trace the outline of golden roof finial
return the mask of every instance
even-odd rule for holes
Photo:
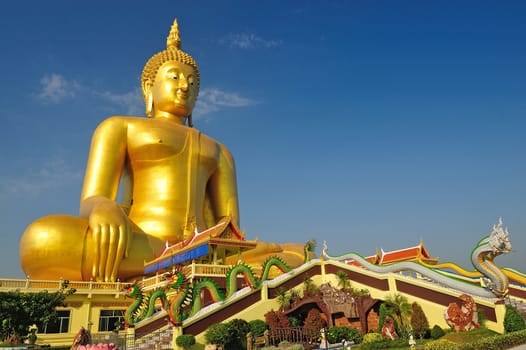
[[[171,27],[171,29],[169,35],[168,34],[166,45],[167,45],[167,49],[175,49],[180,50],[181,48],[181,40],[180,38],[178,24],[177,19],[175,19]]]

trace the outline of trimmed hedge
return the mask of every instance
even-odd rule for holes
[[[176,337],[176,345],[185,348],[191,347],[191,346],[195,345],[196,341],[194,336],[190,334],[183,334]]]
[[[342,342],[343,339],[354,342],[354,344],[358,344],[362,342],[362,336],[360,332],[354,328],[350,327],[340,326],[332,326],[327,331],[327,339],[329,343],[336,344]]]
[[[253,336],[258,336],[263,334],[265,330],[269,329],[268,328],[267,324],[262,320],[257,319],[255,320],[249,321],[250,333],[251,331]]]
[[[507,349],[514,346],[526,344],[526,330],[490,337],[482,338],[470,343],[459,344],[443,339],[441,339],[427,343],[424,348],[426,350],[477,350],[481,349],[488,350],[498,350]]]
[[[438,325],[434,325],[430,333],[432,339],[438,339],[445,335],[445,331],[439,326]]]
[[[208,344],[224,345],[232,340],[232,336],[229,331],[229,327],[223,323],[212,324],[205,332],[205,339]]]
[[[506,305],[506,309],[504,321],[504,326],[506,333],[518,331],[526,329],[526,322],[517,310],[517,309],[510,305]]]
[[[376,341],[367,343],[363,343],[360,345],[360,349],[363,350],[375,350],[393,348],[401,348],[408,347],[408,339],[402,338],[397,338],[399,339],[392,340],[388,339],[384,339],[380,341]]]
[[[368,333],[363,336],[363,343],[369,343],[382,341],[384,340],[381,334],[376,332],[370,332],[372,333]]]

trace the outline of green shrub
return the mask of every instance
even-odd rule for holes
[[[368,333],[363,336],[363,343],[369,343],[382,341],[383,339],[382,335],[380,333],[372,332],[370,333]]]
[[[363,350],[375,350],[393,348],[404,348],[408,347],[408,341],[409,340],[400,338],[395,340],[391,340],[382,338],[382,340],[376,341],[375,342],[363,343],[360,345],[360,349]]]
[[[523,344],[526,344],[526,331],[524,330],[501,335],[491,337],[481,338],[471,343],[465,344],[462,345],[461,350],[476,350],[480,349],[489,350],[496,350],[507,349],[511,347]]]
[[[193,335],[189,334],[184,334],[176,337],[176,345],[185,348],[185,349],[192,346],[196,344],[195,338]]]
[[[258,336],[263,334],[265,330],[269,329],[268,328],[267,324],[262,320],[253,320],[249,322],[250,332],[251,332],[253,336]]]
[[[363,339],[361,333],[357,330],[351,327],[340,327],[336,326],[334,327],[330,327],[327,332],[327,341],[330,343],[340,343],[344,339],[348,341],[352,341],[356,344],[361,343]]]
[[[296,344],[291,346],[287,348],[285,349],[287,350],[304,350],[304,349],[303,345],[300,344]]]
[[[526,329],[526,322],[519,313],[514,307],[510,305],[506,305],[506,310],[504,320],[504,324],[505,332],[508,333],[522,330]]]
[[[428,350],[498,350],[507,349],[522,344],[526,344],[526,330],[524,330],[502,335],[498,335],[486,337],[479,336],[479,338],[475,337],[473,342],[456,343],[445,339],[441,339],[430,342],[425,345],[424,349]]]
[[[445,339],[438,339],[440,340],[436,340],[426,343],[424,347],[424,350],[458,350],[459,348],[459,344],[450,341]]]
[[[246,336],[250,331],[250,327],[248,322],[242,319],[234,319],[226,323],[228,329],[229,337],[229,341],[225,343],[225,350],[233,349],[232,350],[246,349]]]
[[[430,334],[432,339],[438,339],[445,335],[445,331],[439,326],[435,324],[431,330],[431,334]]]
[[[208,344],[224,345],[230,342],[231,338],[231,334],[229,332],[229,328],[226,324],[220,323],[211,325],[206,331],[205,334],[205,339]]]
[[[302,325],[301,321],[297,318],[292,316],[288,317],[287,317],[289,321],[290,327],[301,327]]]

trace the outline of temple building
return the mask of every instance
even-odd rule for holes
[[[226,265],[226,258],[239,255],[245,251],[255,248],[257,244],[257,240],[245,240],[244,235],[240,233],[234,225],[229,221],[223,221],[218,224],[202,232],[195,231],[189,238],[174,245],[167,245],[160,255],[151,261],[145,263],[144,272],[146,276],[154,274],[174,267],[180,264],[187,264],[191,262],[199,264]]]
[[[439,257],[432,257],[421,239],[419,244],[415,246],[386,252],[383,249],[377,250],[375,254],[364,258],[375,265],[383,265],[405,261],[411,261],[423,263],[430,265],[435,265],[439,262]],[[357,266],[362,266],[356,260],[349,260],[344,262],[350,265]]]

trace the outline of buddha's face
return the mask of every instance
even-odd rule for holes
[[[193,67],[176,61],[168,61],[161,66],[158,71],[154,82],[151,88],[153,103],[155,111],[165,112],[180,117],[186,117],[190,115],[195,104],[198,91],[195,82],[195,76]]]

